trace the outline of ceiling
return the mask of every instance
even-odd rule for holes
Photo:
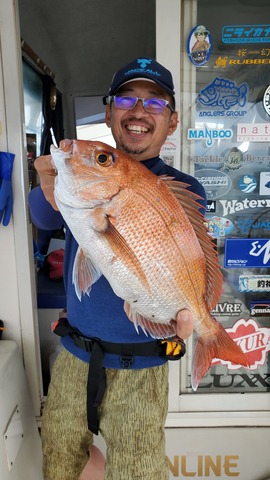
[[[41,59],[54,73],[56,86],[62,93],[75,96],[103,95],[107,93],[113,73],[124,64],[141,55],[155,57],[155,0],[100,0],[18,0],[20,20],[21,37]]]
[[[85,96],[96,96],[106,94],[113,74],[116,70],[133,59],[137,56],[147,56],[156,57],[156,29],[155,0],[18,0],[20,20],[21,37],[48,66],[55,73],[55,82],[58,88],[62,93],[76,97]],[[201,23],[215,25],[217,32],[215,39],[212,57],[220,55],[225,46],[220,43],[220,32],[223,24],[250,24],[251,21],[259,25],[269,12],[269,0],[226,0],[226,6],[222,1],[212,0],[199,0],[197,7],[197,13]],[[256,87],[258,83],[257,73],[254,68],[254,74],[250,80],[252,87]],[[207,84],[210,70],[205,67],[204,72],[206,78],[204,83]],[[245,66],[242,73],[238,71],[243,78],[247,75]]]
[[[111,79],[115,71],[138,56],[150,56],[156,58],[156,23],[155,0],[18,0],[20,20],[21,37],[54,73],[56,86],[62,92],[66,102],[72,100],[77,107],[76,120],[80,123],[88,123],[89,112],[96,118],[103,109],[100,99],[92,98],[107,94]],[[211,24],[213,42],[212,61],[219,56],[224,54],[224,46],[220,40],[222,25],[231,23],[238,24],[262,23],[262,19],[267,17],[270,0],[227,0],[225,4],[216,0],[199,0],[197,14],[201,24]],[[226,75],[239,83],[247,80],[247,72],[250,91],[250,101],[256,101],[269,83],[269,65],[257,69],[243,66],[236,69],[232,67],[226,71]],[[213,69],[206,64],[198,76],[197,83],[198,91],[213,80]],[[73,116],[70,123],[74,122]]]

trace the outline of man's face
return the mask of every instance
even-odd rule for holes
[[[178,116],[176,112],[172,112],[167,106],[162,113],[156,114],[147,113],[144,109],[140,100],[137,104],[132,110],[122,110],[115,107],[114,102],[110,105],[106,105],[106,123],[108,127],[111,127],[112,133],[116,143],[117,148],[125,152],[135,159],[140,161],[157,156],[168,135],[171,135],[175,130],[177,126]],[[142,80],[134,80],[119,88],[118,94],[124,96],[135,96],[141,98],[162,98],[170,101],[172,106],[171,97],[161,88],[157,84]]]

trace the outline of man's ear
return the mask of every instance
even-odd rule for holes
[[[111,109],[110,105],[106,105],[105,110],[105,122],[108,127],[111,127]]]
[[[168,134],[171,135],[173,134],[177,127],[178,123],[178,112],[174,112],[171,114],[170,123]]]

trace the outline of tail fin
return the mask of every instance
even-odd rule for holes
[[[220,325],[217,321],[218,329],[217,333],[213,336],[204,336],[198,337],[195,347],[194,352],[192,366],[192,373],[191,380],[192,388],[195,392],[201,380],[210,367],[211,363],[214,358],[230,361],[233,363],[249,367],[250,364],[246,356],[241,349],[228,334],[221,324]]]

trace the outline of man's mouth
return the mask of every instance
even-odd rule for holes
[[[147,133],[151,130],[150,129],[143,126],[135,125],[127,125],[126,128],[127,130],[132,132],[133,133],[138,134]]]

